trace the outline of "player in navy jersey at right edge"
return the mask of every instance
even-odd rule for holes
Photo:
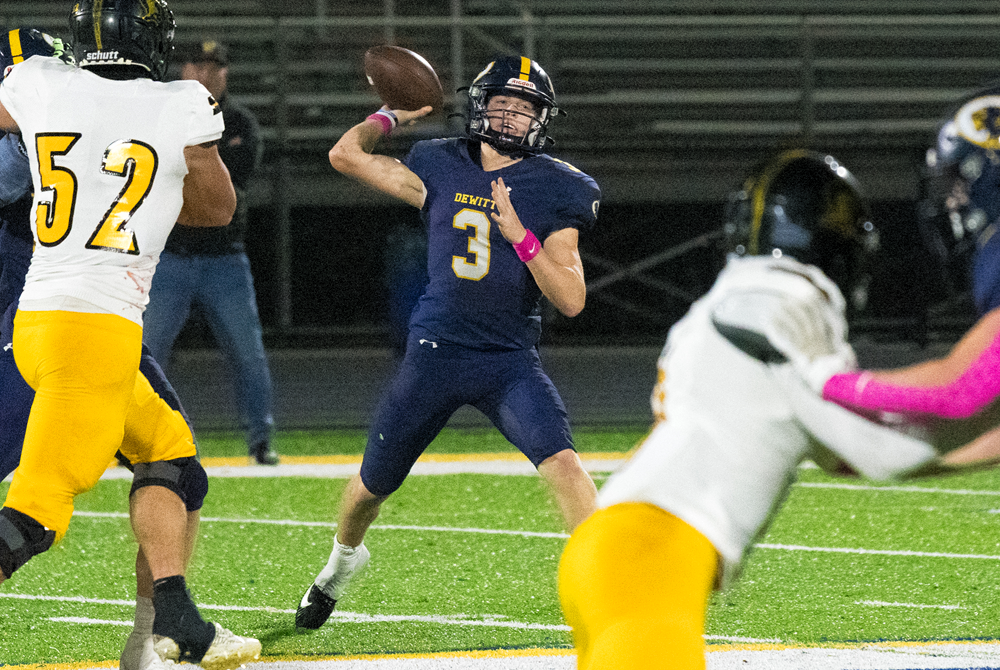
[[[360,474],[352,479],[343,495],[334,544],[328,563],[306,591],[296,614],[296,626],[316,629],[327,620],[349,582],[361,573],[370,558],[363,540],[383,501],[400,486],[419,456],[459,407],[469,404],[483,412],[510,442],[528,457],[551,488],[570,530],[593,512],[597,490],[574,449],[566,411],[557,391],[542,369],[536,347],[541,327],[539,304],[542,294],[565,315],[573,317],[584,308],[586,289],[578,246],[579,232],[590,229],[596,220],[601,192],[592,178],[575,168],[544,154],[549,120],[558,114],[551,79],[537,63],[525,57],[502,57],[489,64],[468,88],[467,137],[417,142],[404,162],[371,153],[380,138],[400,123],[407,124],[431,112],[430,106],[416,111],[380,110],[345,133],[329,153],[335,169],[419,208],[428,229],[428,285],[412,314],[405,356],[390,387],[381,400],[370,429]]]

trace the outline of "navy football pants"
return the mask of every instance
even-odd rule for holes
[[[536,466],[551,456],[573,446],[566,410],[557,390],[544,372],[536,349],[509,351],[480,351],[428,340],[426,335],[411,332],[400,368],[379,403],[370,431],[361,469],[361,478],[367,489],[377,495],[388,495],[397,490],[422,452],[439,433],[455,411],[467,403],[483,412],[505,437]]]

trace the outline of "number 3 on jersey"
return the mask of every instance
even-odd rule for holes
[[[480,280],[489,272],[490,258],[490,221],[486,214],[480,211],[468,209],[463,209],[453,217],[453,227],[462,230],[472,229],[474,233],[468,239],[468,252],[475,260],[470,263],[467,257],[455,255],[452,260],[453,272],[460,278],[474,280]]]
[[[84,246],[90,248],[138,255],[139,251],[136,237],[126,226],[151,189],[158,165],[158,157],[151,146],[137,140],[118,140],[106,148],[100,169],[106,174],[122,177],[127,181]],[[36,210],[36,228],[39,243],[45,246],[56,246],[66,238],[73,226],[78,182],[75,174],[70,169],[56,165],[56,158],[68,154],[81,136],[75,134],[36,134],[36,147],[39,160],[39,173],[42,191],[50,193],[49,201],[39,201]]]

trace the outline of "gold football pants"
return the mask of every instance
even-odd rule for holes
[[[559,567],[559,593],[565,617],[573,630],[579,670],[684,670],[705,668],[703,632],[708,599],[714,584],[718,559],[712,543],[692,527],[659,507],[643,503],[626,503],[599,510],[577,528],[566,545]]]
[[[118,449],[133,463],[152,462],[196,455],[192,434],[181,416],[156,394],[144,376],[139,373],[142,327],[117,315],[57,311],[17,311],[13,338],[15,361],[23,377],[36,393],[29,417],[20,464],[15,473],[4,505],[24,513],[55,532],[57,541],[66,533],[72,514],[74,496],[90,489],[107,469]]]

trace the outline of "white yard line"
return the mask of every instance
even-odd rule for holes
[[[883,550],[859,548],[835,547],[813,547],[807,546],[759,543],[753,546],[758,549],[830,553],[837,553],[916,557],[960,559],[971,559],[1000,560],[1000,555],[963,554],[943,552],[928,552],[904,550]]]
[[[570,632],[569,626],[562,624],[546,624],[512,621],[501,615],[487,615],[477,618],[464,614],[444,615],[381,615],[344,611],[333,611],[331,621],[358,623],[384,623],[413,622],[466,627],[489,627],[525,630],[544,630]],[[134,606],[134,601],[100,599],[75,596],[58,596],[0,593],[0,598],[6,598],[33,601],[46,601],[69,602],[87,605],[110,605],[130,607]],[[295,609],[217,605],[198,603],[198,608],[207,611],[232,611],[273,613],[290,615],[295,613]],[[83,617],[51,617],[49,621],[86,625],[110,625],[133,626],[133,621],[98,619]],[[750,644],[771,644],[782,642],[776,638],[761,639],[735,636],[706,635],[705,640]]]
[[[934,609],[953,610],[966,609],[962,606],[956,605],[937,605],[893,602],[875,601],[856,601],[854,604],[878,607],[896,607],[922,609]]]
[[[856,554],[961,559],[1000,560],[1000,555],[963,554],[959,553],[871,549],[856,547],[819,547],[795,545],[759,543],[753,546],[758,549],[791,551]],[[383,524],[372,525],[370,530],[396,530],[422,532],[441,532],[506,535],[533,538],[558,539],[567,539],[568,535],[564,533],[527,531],[468,527],[428,526]],[[238,518],[204,517],[200,521],[209,523],[256,524],[288,526],[321,527],[335,528],[337,524],[329,522],[313,522],[283,519],[277,520]],[[128,518],[126,513],[74,511],[74,517],[105,519],[107,518],[120,519]]]
[[[1000,491],[959,489],[943,489],[928,487],[906,486],[888,486],[858,485],[841,483],[797,482],[794,486],[805,488],[834,489],[873,492],[888,492],[956,495],[971,495],[1000,496]]]

